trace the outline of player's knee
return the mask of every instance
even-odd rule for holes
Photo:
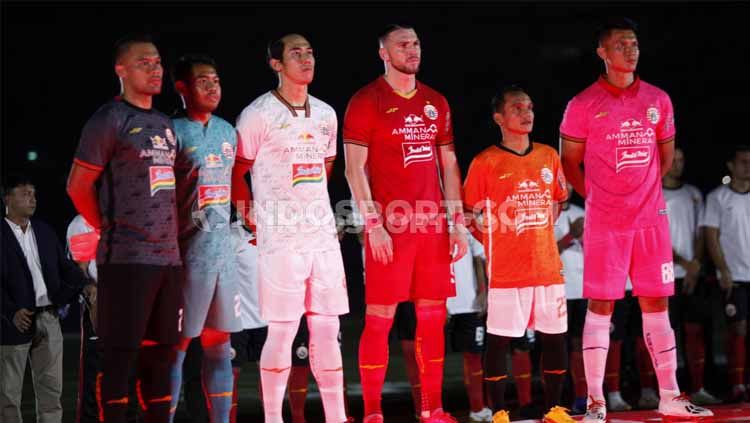
[[[397,304],[390,304],[388,305],[367,305],[366,310],[366,314],[388,319],[393,319],[395,315],[397,307]]]
[[[230,341],[230,334],[226,332],[220,331],[213,329],[206,328],[202,332],[200,336],[201,345],[205,348],[206,347],[210,347],[227,343]]]
[[[589,300],[588,310],[596,314],[603,315],[611,315],[614,310],[614,301],[608,300]]]
[[[668,297],[639,297],[639,304],[643,313],[653,313],[667,311],[668,309]]]
[[[318,340],[337,340],[340,327],[339,317],[331,315],[309,314],[308,313],[307,318],[308,329],[310,333],[311,343],[313,339]]]

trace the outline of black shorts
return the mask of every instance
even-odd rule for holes
[[[143,340],[153,341],[160,344],[177,344],[181,337],[181,328],[182,294],[180,281],[182,268],[178,266],[166,266],[135,264],[107,264],[98,266],[98,334],[104,347],[114,347],[133,350],[139,348]]]
[[[724,307],[725,315],[728,323],[734,323],[740,321],[746,321],[748,318],[748,312],[750,308],[750,283],[744,281],[739,283],[735,282],[732,289],[731,295],[728,301],[725,300]]]
[[[528,336],[524,332],[524,336],[511,338],[510,345],[511,352],[516,351],[529,352],[532,346]]]
[[[416,314],[415,307],[413,302],[403,302],[398,304],[394,320],[394,327],[399,341],[413,341],[416,336]]]
[[[568,328],[567,335],[571,338],[582,338],[583,330],[588,307],[588,299],[574,299],[572,300],[567,300],[567,308]]]
[[[298,330],[292,345],[292,366],[309,366],[309,330],[306,321],[306,317],[302,316]],[[342,334],[340,329],[337,338],[340,347],[341,345]]]
[[[231,341],[231,346],[233,350],[232,359],[232,363],[233,367],[239,367],[246,362],[259,362],[261,353],[267,337],[268,331],[268,326],[250,329],[245,329],[239,332],[231,333],[230,337]]]
[[[484,351],[485,346],[486,322],[476,313],[464,313],[451,316],[449,329],[452,352],[463,352],[480,353]]]

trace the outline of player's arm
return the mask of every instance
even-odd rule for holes
[[[709,254],[713,262],[722,275],[730,273],[728,265],[725,259],[725,255],[720,243],[720,228],[708,227],[704,227],[706,244]]]
[[[665,176],[671,168],[674,157],[675,145],[674,141],[674,137],[670,138],[670,139],[663,141],[657,143],[660,161],[661,177]]]
[[[252,229],[255,224],[252,212],[252,193],[245,176],[252,171],[253,161],[248,161],[238,157],[235,162],[232,172],[231,189],[231,198],[234,205],[241,218],[244,225]]]
[[[455,229],[450,233],[451,239],[451,243],[450,250],[452,255],[457,246],[457,250],[453,258],[454,262],[458,260],[465,255],[468,249],[468,241],[466,237],[466,229],[462,198],[461,174],[456,155],[454,144],[442,145],[438,147],[439,160],[446,204],[446,210],[449,217],[449,222]]]
[[[585,179],[584,170],[582,166],[585,154],[585,142],[569,139],[562,135],[560,139],[561,149],[561,159],[562,165],[566,178],[580,195],[585,198]]]
[[[102,221],[96,185],[96,183],[104,169],[78,160],[74,160],[67,182],[66,190],[76,209],[83,217],[89,225],[98,230],[102,228]]]

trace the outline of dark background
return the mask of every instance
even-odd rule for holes
[[[476,153],[499,140],[489,116],[489,101],[496,89],[511,82],[525,85],[536,105],[534,140],[557,146],[559,124],[567,101],[595,80],[603,68],[595,53],[597,27],[610,16],[628,16],[640,24],[641,57],[639,71],[643,79],[665,89],[674,101],[679,144],[687,153],[686,179],[706,192],[719,184],[726,172],[724,161],[733,144],[747,143],[747,75],[750,5],[739,3],[619,3],[607,5],[592,3],[372,3],[368,4],[222,3],[2,3],[2,172],[21,171],[34,175],[38,192],[38,215],[53,224],[62,236],[75,211],[65,193],[65,182],[83,124],[100,105],[119,92],[111,58],[113,42],[126,33],[146,31],[154,35],[167,69],[182,54],[194,52],[211,54],[220,65],[224,99],[217,113],[232,123],[246,104],[278,83],[264,62],[266,42],[290,31],[305,34],[316,49],[316,77],[309,92],[335,107],[341,124],[348,99],[359,88],[382,73],[384,67],[377,55],[376,36],[388,22],[405,22],[414,25],[423,43],[422,81],[444,93],[453,110],[457,150],[463,173]],[[350,197],[343,172],[342,144],[330,188],[333,202]],[[157,108],[171,114],[176,103],[169,78],[155,104]],[[346,246],[356,259],[356,242],[351,237]],[[38,151],[38,161],[26,161],[28,150]],[[361,282],[361,273],[349,277]]]

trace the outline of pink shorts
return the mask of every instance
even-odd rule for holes
[[[330,251],[301,254],[293,252],[287,252],[272,254],[259,254],[258,261],[259,300],[262,319],[269,321],[298,321],[303,314],[308,312],[326,315],[341,315],[349,312],[346,282],[341,253],[339,249]]]
[[[558,334],[567,332],[567,302],[565,296],[565,288],[563,284],[553,284],[555,285],[512,288],[490,288],[488,296],[487,332],[498,336],[515,337],[523,336],[527,328],[548,334]]]
[[[667,297],[674,294],[674,278],[672,248],[667,216],[658,225],[634,230],[615,230],[603,228],[585,228],[584,233],[584,281],[583,296],[590,299],[601,300],[616,300],[624,297],[627,277],[631,279],[633,296],[656,297]]]

